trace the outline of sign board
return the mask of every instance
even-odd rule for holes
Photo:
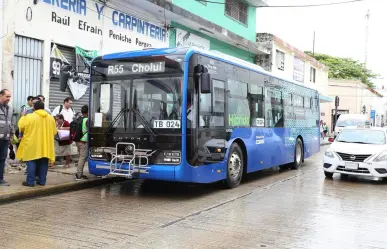
[[[176,46],[177,48],[182,47],[195,47],[200,48],[205,50],[209,50],[210,48],[210,41],[206,39],[181,29],[176,29]]]
[[[376,111],[375,110],[371,110],[370,114],[370,118],[373,119],[375,119],[375,115]]]
[[[337,110],[337,114],[339,115],[344,114],[349,114],[349,110]],[[335,109],[332,109],[332,115],[335,115]]]
[[[294,72],[293,76],[294,80],[300,82],[304,82],[304,75],[305,65],[304,61],[303,61],[296,57],[294,57]]]
[[[42,0],[36,5],[31,5],[29,1],[17,1],[15,4],[15,33],[42,40],[49,40],[59,44],[73,47],[75,45],[79,46],[85,49],[96,50],[101,54],[105,54],[117,52],[137,50],[154,47],[154,48],[169,47],[169,41],[168,30],[155,18],[150,15],[143,18],[138,16],[129,14],[117,4],[111,2],[108,6],[99,1],[89,0]],[[26,19],[26,9],[32,8],[33,17]],[[133,8],[133,13],[138,13],[134,7]]]

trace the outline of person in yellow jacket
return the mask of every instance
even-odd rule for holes
[[[46,180],[49,162],[54,162],[55,160],[54,137],[57,132],[56,125],[54,118],[45,111],[44,102],[39,101],[34,104],[34,112],[21,118],[18,124],[19,129],[24,133],[17,154],[17,158],[26,162],[27,166],[27,177],[26,182],[21,183],[25,186],[31,187],[35,187],[35,175],[36,168],[39,168],[37,184],[43,186],[46,184]]]

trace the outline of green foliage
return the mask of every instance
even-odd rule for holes
[[[329,78],[336,79],[354,79],[361,80],[361,82],[367,85],[373,89],[374,85],[371,81],[379,76],[379,75],[366,68],[364,64],[358,61],[356,61],[350,58],[345,58],[335,57],[324,54],[315,54],[313,55],[311,51],[306,51],[305,53],[315,58],[319,62],[324,64],[329,67]]]

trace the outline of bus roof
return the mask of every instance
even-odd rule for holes
[[[186,58],[190,57],[192,54],[196,53],[200,54],[217,59],[221,61],[227,62],[236,66],[238,66],[269,76],[285,81],[304,87],[309,89],[318,90],[314,85],[306,86],[299,82],[289,79],[284,78],[267,71],[261,67],[252,63],[243,60],[217,51],[210,51],[192,47],[189,48],[162,48],[148,49],[132,51],[123,52],[108,54],[102,56],[102,60],[112,60],[130,58],[138,57],[143,56],[152,56],[174,54],[186,55]]]

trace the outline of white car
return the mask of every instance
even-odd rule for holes
[[[332,178],[334,173],[340,173],[342,178],[349,176],[347,175],[363,176],[377,178],[387,178],[387,146],[386,129],[380,128],[347,128],[342,130],[330,147],[326,151],[324,157],[324,165],[323,165],[325,176],[328,178]]]
[[[359,126],[362,126],[368,128],[370,127],[370,123],[368,119],[368,116],[363,114],[342,114],[338,119],[334,128],[334,134],[335,138],[344,128],[355,128]]]

